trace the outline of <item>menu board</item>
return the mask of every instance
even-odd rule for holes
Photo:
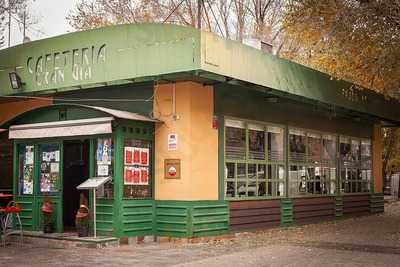
[[[45,193],[58,192],[57,186],[60,176],[60,151],[58,145],[51,144],[49,145],[43,145],[41,151],[40,175],[40,192]]]

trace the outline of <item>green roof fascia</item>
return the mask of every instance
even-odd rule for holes
[[[129,24],[106,27],[93,30],[77,32],[42,40],[34,41],[6,49],[0,50],[0,96],[4,95],[23,94],[56,90],[57,92],[61,91],[93,87],[97,85],[102,86],[140,81],[147,77],[157,77],[174,73],[182,73],[199,69],[200,65],[200,32],[193,28],[173,25],[151,24]],[[9,80],[9,73],[16,71],[24,83],[21,89],[12,89]]]
[[[214,34],[187,27],[168,24],[152,24],[145,23],[112,26],[91,30],[71,33],[47,39],[27,43],[6,49],[0,50],[0,96],[23,94],[48,93],[154,80],[176,81],[185,79],[204,80],[219,82],[250,84],[255,89],[268,91],[272,89],[275,94],[286,96],[301,102],[315,101],[336,107],[372,115],[385,120],[400,122],[399,102],[384,97],[369,90],[361,90],[353,84],[345,81],[333,79],[328,75],[242,44],[238,42],[224,39]],[[21,89],[13,90],[10,85],[8,74],[16,70],[24,84]]]
[[[217,74],[224,77],[229,77],[228,81],[233,79],[241,83],[245,82],[268,89],[274,89],[277,94],[290,95],[290,98],[303,102],[309,100],[363,113],[372,115],[385,120],[396,122],[400,122],[400,103],[394,99],[387,99],[382,95],[366,89],[361,88],[349,82],[341,80],[334,79],[329,75],[287,60],[279,58],[269,53],[242,44],[238,42],[224,39],[214,34],[206,32],[202,32],[201,41],[201,69],[209,74],[202,73],[210,78],[210,73],[214,76]]]

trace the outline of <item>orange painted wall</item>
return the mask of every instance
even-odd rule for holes
[[[192,82],[180,82],[175,84],[175,89],[176,117],[173,116],[173,84],[160,85],[155,89],[154,116],[164,123],[156,123],[155,144],[155,198],[159,200],[218,200],[218,134],[217,130],[212,128],[213,112],[213,88]],[[164,179],[164,159],[181,159],[181,179]],[[167,139],[169,133],[174,133],[178,134],[178,147],[176,151],[168,151],[168,143]]]
[[[375,193],[381,193],[383,189],[383,184],[382,163],[382,152],[383,146],[382,129],[381,125],[374,125],[373,134],[372,147],[373,157],[372,162],[373,166],[374,190]]]
[[[45,106],[52,104],[52,100],[44,100],[30,99],[28,100],[20,100],[0,103],[0,125],[5,122],[22,113],[38,107]]]

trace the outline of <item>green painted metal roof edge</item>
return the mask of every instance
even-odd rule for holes
[[[333,79],[328,75],[301,65],[272,55],[234,41],[224,39],[214,34],[200,31],[195,28],[166,24],[143,23],[111,26],[98,29],[72,33],[19,45],[11,48],[0,50],[0,95],[7,95],[45,92],[54,93],[62,91],[157,79],[161,77],[174,77],[196,75],[212,80],[227,81],[241,81],[279,93],[301,101],[310,100],[345,109],[372,115],[385,120],[400,122],[399,102],[393,99],[386,99],[381,95],[366,89],[362,90],[353,84],[342,80]],[[11,90],[7,74],[15,70],[26,84],[19,90]]]

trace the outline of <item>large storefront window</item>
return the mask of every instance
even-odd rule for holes
[[[24,145],[20,144],[18,147],[18,195],[33,195],[33,182],[34,176],[33,178],[34,170],[34,145]]]
[[[44,144],[40,146],[40,191],[39,189],[40,194],[52,195],[58,192],[60,180],[60,144]]]
[[[334,194],[336,189],[336,136],[315,133],[297,129],[289,129],[289,192],[291,196],[306,195],[321,195]]]
[[[361,140],[356,138],[346,137],[340,137],[340,165],[341,191],[344,193],[357,193],[370,192],[371,188],[371,140]]]
[[[109,137],[105,138],[97,138],[95,141],[95,145],[96,149],[95,154],[95,176],[100,177],[110,177],[114,178],[114,162],[113,153],[114,155],[112,138]],[[113,179],[97,189],[96,196],[99,198],[104,198],[109,199],[113,198]]]
[[[137,199],[150,198],[152,193],[151,186],[151,142],[149,141],[130,139],[125,139],[124,146],[124,198],[133,198]]]
[[[238,198],[277,197],[284,196],[285,190],[284,140],[284,129],[280,127],[270,126],[262,124],[252,123],[247,123],[235,120],[227,120],[225,126],[225,153],[226,157],[225,174],[225,194],[227,198]]]

